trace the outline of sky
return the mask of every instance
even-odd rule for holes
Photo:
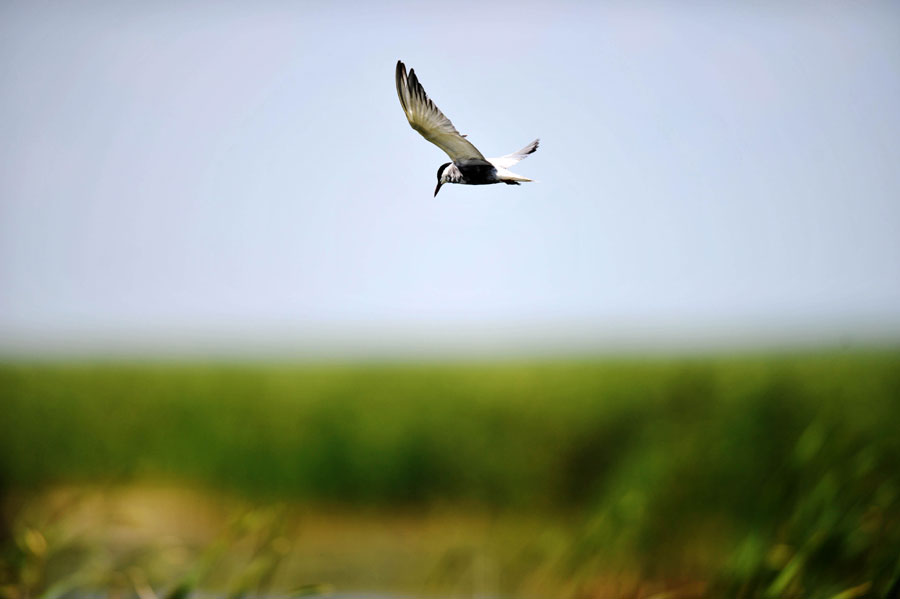
[[[8,353],[154,351],[402,351],[593,347],[806,338],[828,343],[900,338],[900,7],[895,3],[622,3],[56,2],[14,2],[0,4],[0,349]],[[513,170],[538,181],[520,186],[447,186],[433,199],[437,168],[449,158],[408,127],[392,79],[398,58],[415,70],[431,98],[486,156],[503,156],[540,137],[541,148]]]

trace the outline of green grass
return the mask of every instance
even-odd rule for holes
[[[570,579],[586,583],[606,572],[627,569],[649,579],[681,577],[706,580],[720,591],[748,596],[829,596],[863,583],[874,596],[897,590],[900,550],[900,352],[857,354],[490,364],[328,366],[228,365],[8,364],[0,367],[0,488],[32,490],[63,483],[159,480],[203,485],[260,500],[278,499],[384,510],[475,507],[497,513],[540,514],[573,522],[572,538],[559,566]]]

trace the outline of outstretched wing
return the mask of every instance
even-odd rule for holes
[[[484,157],[475,146],[465,139],[455,128],[451,122],[428,97],[425,91],[419,82],[413,68],[407,75],[406,66],[399,60],[396,67],[396,86],[401,105],[413,129],[447,153],[453,162],[477,160],[485,161]]]
[[[525,147],[513,153],[497,158],[489,158],[488,161],[496,167],[499,168],[509,168],[522,160],[537,150],[539,146],[539,139],[536,139]]]

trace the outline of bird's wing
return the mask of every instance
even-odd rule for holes
[[[522,160],[537,150],[539,146],[539,139],[536,139],[525,147],[513,153],[497,158],[489,158],[488,161],[496,167],[499,168],[509,168]]]
[[[451,122],[428,97],[425,91],[419,82],[413,68],[407,75],[406,66],[399,60],[396,67],[396,86],[401,105],[413,129],[447,153],[453,162],[477,160],[485,161],[484,157],[475,146],[463,137],[455,128]]]

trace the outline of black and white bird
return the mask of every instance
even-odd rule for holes
[[[455,129],[451,122],[428,97],[412,68],[408,73],[402,61],[398,61],[396,68],[396,86],[401,105],[412,128],[447,153],[452,161],[440,166],[437,173],[437,185],[434,193],[435,197],[444,183],[478,185],[500,183],[515,185],[533,180],[510,172],[509,168],[537,150],[539,142],[538,138],[519,151],[497,158],[485,158],[477,148]]]

